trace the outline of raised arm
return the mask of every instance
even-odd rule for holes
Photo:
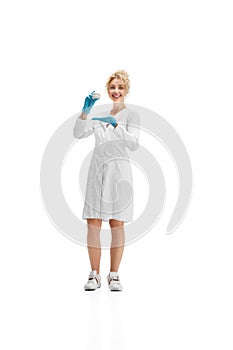
[[[88,115],[95,102],[99,99],[99,96],[95,94],[95,91],[94,91],[86,97],[85,100],[81,115],[77,118],[73,131],[73,133],[74,137],[79,139],[87,137],[94,133],[94,124],[88,119]]]

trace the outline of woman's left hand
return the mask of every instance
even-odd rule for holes
[[[115,118],[112,116],[108,116],[106,117],[95,117],[90,120],[98,120],[108,123],[106,127],[110,126],[108,125],[111,124],[114,128],[117,127],[118,123],[117,123]]]

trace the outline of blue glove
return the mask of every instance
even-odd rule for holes
[[[115,118],[112,116],[109,116],[105,117],[95,117],[90,120],[99,120],[107,123],[113,125],[111,126],[116,127],[117,123]]]
[[[95,103],[98,99],[93,99],[92,97],[95,91],[92,92],[92,93],[88,95],[85,99],[84,105],[82,109],[82,112],[85,114],[89,114],[91,109]]]

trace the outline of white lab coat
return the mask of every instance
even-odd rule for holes
[[[135,151],[139,145],[139,130],[140,120],[138,112],[129,108],[125,108],[114,116],[118,124],[115,129],[111,124],[107,127],[107,123],[100,121],[94,121],[90,119],[96,116],[106,117],[110,115],[110,111],[102,112],[94,115],[90,113],[85,121],[78,117],[73,131],[75,137],[79,139],[87,137],[94,134],[95,138],[95,146],[89,168],[87,180],[85,200],[82,216],[83,219],[90,218],[100,218],[105,221],[112,219],[120,220],[126,222],[133,221],[133,183],[132,172],[127,148],[131,151]]]

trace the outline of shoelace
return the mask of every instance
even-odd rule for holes
[[[88,281],[91,281],[95,279],[97,282],[98,284],[99,282],[98,277],[94,276],[89,276]]]
[[[115,277],[112,277],[108,276],[108,282],[109,284],[113,281],[117,282],[117,284],[120,284],[119,276]]]

